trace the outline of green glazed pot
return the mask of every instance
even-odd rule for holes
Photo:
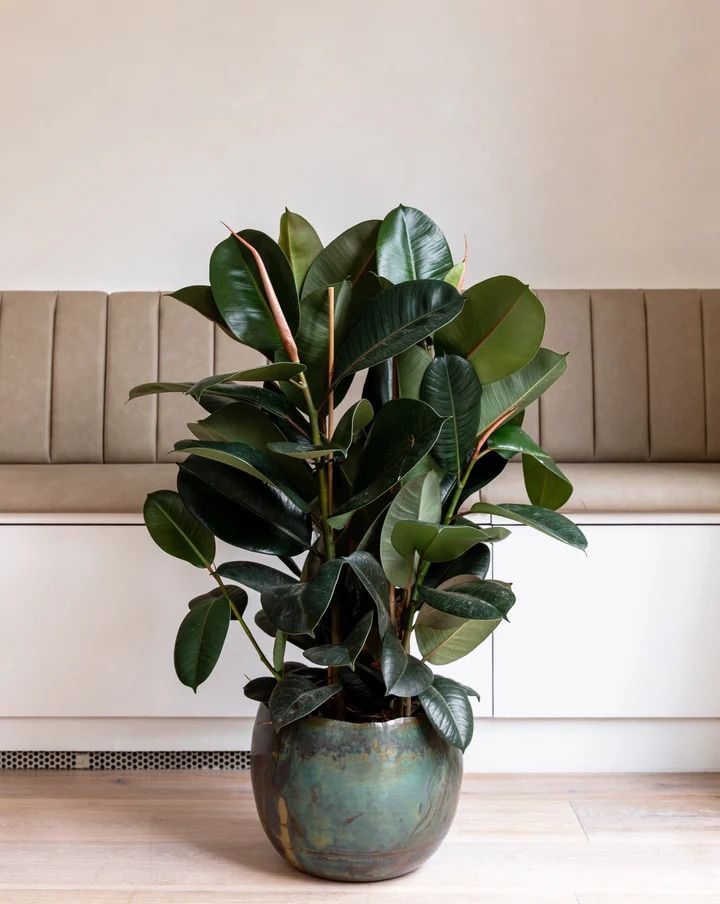
[[[383,723],[352,723],[310,716],[274,733],[267,708],[261,705],[255,722],[251,754],[252,785],[259,818],[270,841],[292,866],[313,875],[328,879],[359,882],[387,879],[413,871],[437,849],[448,831],[456,811],[462,777],[462,754],[437,736],[424,717],[403,718]]]

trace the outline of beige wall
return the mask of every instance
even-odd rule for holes
[[[282,0],[0,0],[0,275],[5,288],[164,288],[205,279],[209,249],[224,235],[219,218],[274,231],[284,204],[311,217],[325,238],[361,218],[380,215],[399,201],[423,207],[445,227],[459,253],[467,232],[474,279],[504,270],[544,286],[688,286],[720,284],[720,53],[720,0]]]

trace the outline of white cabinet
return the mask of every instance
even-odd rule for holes
[[[511,624],[502,624],[494,634],[494,715],[501,717],[566,717],[570,718],[657,717],[703,718],[720,716],[720,525],[706,524],[606,524],[583,527],[589,541],[587,557],[526,527],[515,527],[511,538],[495,546],[494,577],[512,582],[518,601],[510,613]]]

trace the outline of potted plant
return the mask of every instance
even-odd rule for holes
[[[453,818],[461,782],[462,754],[473,733],[472,689],[434,670],[470,653],[502,623],[516,600],[509,583],[488,577],[492,545],[509,536],[508,522],[523,523],[580,550],[587,544],[580,530],[556,511],[572,492],[568,479],[521,427],[523,413],[566,369],[565,356],[540,347],[546,321],[541,303],[523,282],[501,275],[464,289],[465,261],[454,262],[445,237],[434,222],[418,209],[400,206],[383,218],[356,224],[324,248],[311,224],[287,210],[281,218],[279,243],[258,230],[231,231],[210,256],[210,285],[182,288],[172,296],[209,319],[236,340],[264,354],[267,365],[178,384],[147,384],[134,388],[131,398],[159,392],[185,392],[197,401],[207,415],[189,426],[194,437],[174,446],[188,455],[179,465],[178,490],[151,493],[143,515],[152,538],[167,552],[209,572],[212,590],[192,600],[178,631],[174,655],[178,678],[194,690],[211,674],[234,621],[253,646],[266,673],[248,682],[244,694],[260,703],[252,741],[252,780],[259,817],[270,840],[291,864],[317,876],[358,881],[386,878],[413,870],[439,846]],[[521,457],[529,504],[493,505],[471,501],[516,455]],[[215,564],[216,539],[276,559],[273,565],[247,559]],[[246,618],[247,587],[260,593],[261,607],[252,624]],[[354,381],[361,380],[362,396],[337,413]],[[273,637],[272,653],[262,651],[258,631]]]

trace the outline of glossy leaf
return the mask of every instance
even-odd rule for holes
[[[380,228],[377,241],[377,273],[394,284],[420,279],[442,279],[453,265],[452,256],[445,237],[437,225],[425,214],[417,209],[400,205],[386,216]]]
[[[290,211],[286,208],[281,217],[280,226],[279,244],[289,261],[293,274],[298,294],[299,294],[308,269],[323,247],[322,243],[314,228],[305,218],[298,214]]]
[[[578,549],[585,550],[588,542],[581,530],[569,519],[558,513],[538,506],[508,503],[497,505],[492,505],[488,503],[477,503],[471,508],[472,513],[481,513],[503,518],[527,525],[551,537]]]
[[[178,488],[182,500],[195,517],[219,538],[231,544],[251,551],[279,555],[296,556],[310,547],[311,530],[309,517],[276,489],[232,468],[193,456],[180,464]]]
[[[231,580],[257,591],[261,592],[272,587],[297,583],[296,578],[286,573],[267,565],[250,561],[234,561],[221,564],[216,570],[221,577]]]
[[[402,352],[424,339],[457,316],[464,303],[461,295],[449,284],[433,280],[420,280],[404,283],[385,290],[367,301],[343,344],[338,351],[335,372],[335,383],[351,374],[377,364]]]
[[[481,402],[479,432],[483,432],[500,420],[510,418],[528,406],[547,390],[567,369],[566,355],[561,355],[547,349],[541,348],[532,360],[520,370],[505,378],[489,384],[484,384]]]
[[[458,617],[485,620],[504,619],[515,602],[515,596],[506,584],[496,581],[474,581],[459,585],[450,590],[442,590],[420,585],[417,591],[420,599],[435,609]]]
[[[343,459],[345,455],[345,448],[331,443],[326,443],[318,445],[306,440],[295,442],[272,442],[268,444],[268,449],[273,452],[293,458],[308,461],[331,457]]]
[[[467,524],[445,525],[429,522],[403,520],[397,522],[393,530],[391,539],[393,546],[407,562],[416,552],[422,560],[430,562],[445,562],[456,558],[474,546],[486,542],[494,542],[505,538],[510,533],[506,529],[498,528],[485,529]]]
[[[373,621],[373,615],[372,611],[365,614],[353,628],[345,639],[342,644],[325,644],[307,649],[304,654],[308,660],[318,665],[339,667],[346,666],[354,669],[355,663],[369,635]]]
[[[432,451],[432,455],[444,469],[453,474],[458,474],[463,470],[476,442],[478,413],[482,394],[482,387],[472,367],[466,360],[455,355],[446,355],[435,358],[425,372],[419,397],[427,403],[441,416],[447,418],[441,429],[439,437]]]
[[[388,581],[394,586],[405,587],[409,582],[413,557],[406,558],[397,551],[392,543],[392,533],[397,523],[404,520],[439,521],[441,516],[440,488],[437,476],[433,471],[414,478],[402,487],[391,504],[384,521],[380,539],[380,556],[383,569]]]
[[[563,506],[572,495],[573,489],[571,482],[550,457],[542,456],[523,455],[522,461],[524,480],[526,491],[532,504],[548,509],[555,510]]]
[[[487,576],[490,566],[490,549],[484,543],[473,547],[457,558],[444,563],[437,563],[429,569],[425,580],[426,584],[432,587],[437,587],[442,583],[459,575],[467,575],[483,579]]]
[[[137,385],[130,390],[128,398],[130,400],[156,394],[171,393],[179,393],[186,394],[193,384],[189,382],[152,382]]]
[[[358,224],[347,230],[327,245],[317,256],[309,268],[303,286],[302,294],[303,299],[315,291],[349,280],[354,287],[370,269],[375,257],[375,247],[380,221],[370,220]]]
[[[226,601],[226,605],[229,605],[227,598],[232,601],[231,614],[231,620],[236,620],[235,610],[242,617],[248,603],[248,596],[245,590],[240,587],[231,585],[224,588],[217,587],[208,592],[191,599],[188,604],[188,609],[193,609],[205,605],[209,599],[221,597]]]
[[[250,680],[243,688],[244,695],[250,699],[268,705],[271,695],[277,684],[277,680],[270,676],[264,676]]]
[[[306,583],[289,584],[268,588],[261,593],[261,605],[275,627],[289,634],[312,634],[315,628],[329,606],[344,564],[339,558],[324,562],[313,579]]]
[[[434,609],[425,604],[421,609],[415,627],[415,635],[419,649],[424,659],[434,665],[447,665],[462,658],[471,652],[492,634],[502,619],[487,620],[465,619]]]
[[[290,380],[306,369],[303,363],[281,362],[256,367],[230,373],[221,374],[207,377],[193,384],[187,393],[199,400],[205,391],[223,383],[240,382],[258,382],[278,380]]]
[[[443,422],[429,406],[417,400],[400,399],[389,402],[383,406],[375,417],[360,461],[353,496],[335,512],[336,516],[351,512],[369,504],[399,482],[402,477],[429,452],[436,440]]]
[[[215,539],[212,533],[187,509],[178,493],[167,490],[161,490],[148,495],[143,508],[143,517],[147,528],[153,540],[168,554],[184,560],[197,567],[207,568],[215,557]]]
[[[445,349],[469,360],[483,385],[503,379],[526,365],[538,351],[544,333],[545,317],[543,306],[527,285],[512,277],[497,276],[477,284],[465,292],[466,302],[461,314],[438,334],[438,340]]]
[[[487,444],[489,449],[513,455],[520,453],[525,453],[540,457],[548,457],[538,444],[517,424],[508,422],[494,431]]]
[[[374,602],[377,611],[378,629],[380,636],[383,637],[389,625],[389,597],[388,586],[382,568],[373,555],[365,550],[357,550],[343,559],[350,567]]]
[[[370,424],[374,416],[373,407],[367,399],[361,399],[349,408],[342,416],[336,426],[332,438],[332,445],[347,453],[355,437]]]
[[[438,675],[434,678],[432,686],[418,696],[420,703],[428,719],[439,735],[451,745],[464,751],[472,739],[474,724],[473,712],[464,686],[447,677]]]
[[[362,397],[370,403],[375,411],[379,411],[383,406],[393,398],[393,359],[388,359],[368,369],[363,385]]]
[[[508,463],[508,459],[498,452],[490,452],[477,460],[463,489],[460,498],[461,505],[467,499],[477,493],[494,480],[504,469]]]
[[[282,468],[268,455],[244,443],[230,442],[217,442],[194,440],[184,440],[175,444],[176,451],[186,451],[195,456],[209,459],[242,471],[278,489],[302,511],[310,511],[310,504],[288,482]]]
[[[411,697],[420,694],[432,683],[433,675],[430,669],[423,663],[415,657],[407,654],[394,631],[388,631],[384,636],[381,660],[382,672],[388,694],[403,697]]]
[[[327,685],[318,687],[309,679],[297,674],[290,674],[278,683],[271,694],[268,706],[273,723],[274,731],[279,731],[285,726],[314,712],[342,689],[341,685]]]
[[[251,252],[232,235],[215,247],[210,260],[210,280],[216,305],[232,333],[241,342],[266,354],[283,347],[280,336],[271,313],[260,275]],[[299,323],[299,308],[294,279],[288,261],[280,247],[267,234],[249,229],[239,233],[259,254],[263,261],[285,317],[292,332],[296,333]]]
[[[181,682],[194,690],[209,677],[219,658],[227,633],[230,621],[230,608],[224,596],[213,596],[207,595],[204,602],[193,607],[182,621],[177,636],[174,651],[174,662],[177,675]]]
[[[168,294],[167,297],[177,300],[196,311],[209,320],[221,327],[225,333],[232,335],[217,306],[210,286],[198,285],[185,287]]]
[[[422,398],[420,391],[424,375],[433,361],[432,357],[426,349],[418,345],[413,345],[394,359],[397,375],[398,392],[399,397],[415,399]]]

